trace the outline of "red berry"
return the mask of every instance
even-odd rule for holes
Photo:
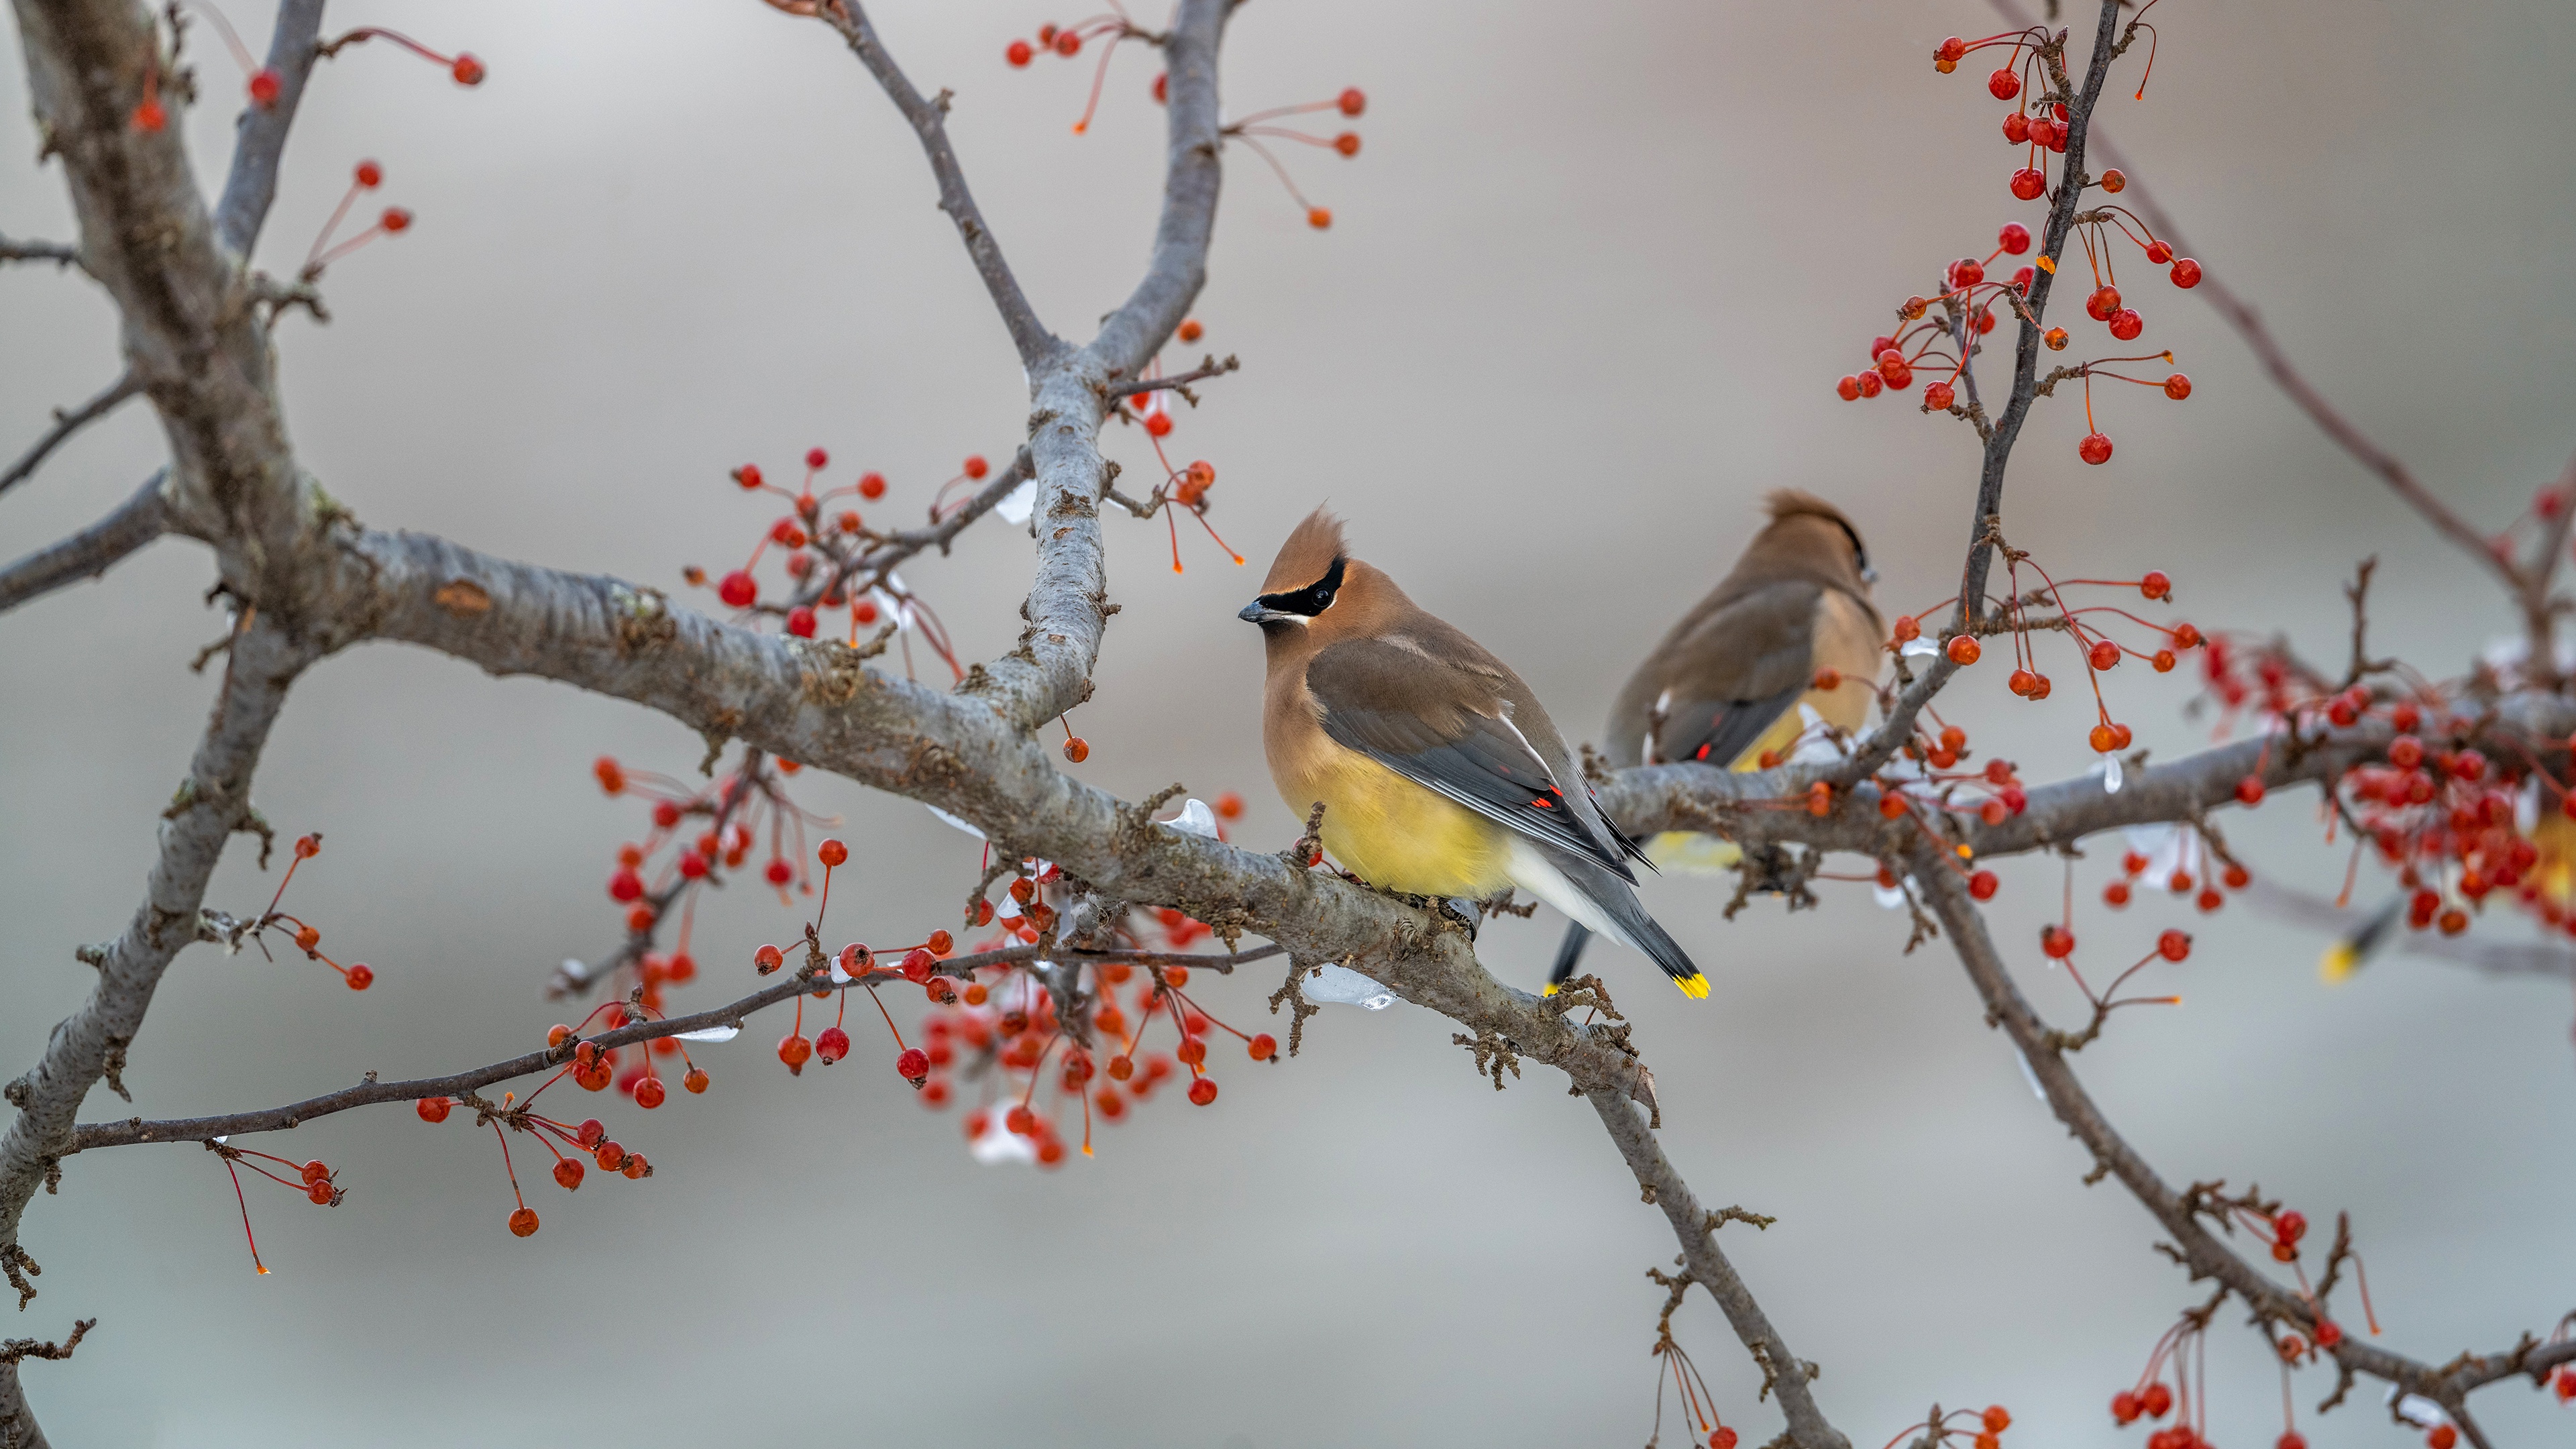
[[[2029,117],[2017,110],[2007,115],[2002,125],[2003,132],[2009,144],[2020,145],[2027,143],[2030,137]]]
[[[1990,900],[1999,890],[1999,878],[1992,870],[1979,870],[1970,877],[1968,888],[1972,898],[1981,901]],[[1999,806],[2001,802],[1988,802]]]
[[[2040,939],[2042,952],[2053,959],[2063,959],[2070,955],[2075,947],[2075,939],[2071,932],[2059,925],[2052,924],[2042,927]]]
[[[666,1089],[658,1077],[649,1076],[636,1084],[633,1096],[638,1107],[647,1110],[658,1108],[666,1099]]]
[[[1883,391],[1885,384],[1883,379],[1876,370],[1872,369],[1858,374],[1856,378],[1860,395],[1864,398],[1874,398]]]
[[[2021,89],[2021,84],[2015,72],[2008,68],[1999,68],[1990,74],[1988,86],[1990,92],[1996,99],[2009,100],[2018,95]]]
[[[1063,754],[1069,762],[1077,764],[1083,763],[1087,759],[1089,752],[1088,742],[1080,737],[1072,737],[1067,739],[1062,747]]]
[[[930,1070],[929,1056],[919,1048],[909,1048],[899,1055],[896,1065],[899,1075],[917,1084],[927,1077]]]
[[[2135,340],[2143,330],[2143,318],[2135,309],[2122,308],[2112,314],[2107,320],[2109,330],[2115,339],[2123,341]]]
[[[814,1044],[800,1034],[792,1033],[780,1042],[777,1051],[780,1060],[789,1067],[791,1074],[801,1074],[801,1068],[813,1054]]]
[[[1307,219],[1311,228],[1319,230],[1328,229],[1332,223],[1332,213],[1328,208],[1314,207],[1307,212]],[[1158,418],[1163,420],[1165,431],[1169,428],[1168,416],[1157,414]]]
[[[539,1228],[538,1215],[532,1210],[522,1206],[513,1212],[508,1219],[509,1229],[516,1236],[523,1238],[533,1235]]]
[[[387,234],[397,234],[407,229],[413,221],[412,213],[402,208],[388,208],[381,214],[379,224]]]
[[[1335,137],[1332,144],[1335,151],[1345,157],[1355,157],[1361,148],[1361,139],[1356,133],[1342,132]]]
[[[766,868],[765,875],[769,882],[775,886],[784,887],[794,875],[793,868],[782,858],[772,860]]]
[[[1059,30],[1053,37],[1052,48],[1058,55],[1069,58],[1079,53],[1082,42],[1079,34],[1071,30]]]
[[[2120,309],[2121,297],[2116,287],[2105,285],[2098,288],[2087,297],[2086,306],[2087,314],[2098,321],[2108,322],[2114,313]]]
[[[683,1085],[691,1094],[701,1094],[706,1091],[711,1081],[709,1074],[703,1069],[692,1067],[683,1077]]]
[[[1967,43],[1959,37],[1951,36],[1943,40],[1935,50],[1936,62],[1943,62],[1953,65],[1967,53]]]
[[[2018,256],[2027,252],[2031,244],[2031,234],[2025,225],[2015,222],[2004,224],[1999,233],[1999,244],[2006,253]]]
[[[2172,248],[2165,242],[2158,240],[2149,243],[2145,249],[2146,259],[2152,264],[2161,266],[2171,261],[2174,255]]]
[[[2099,465],[2108,461],[2113,451],[2113,445],[2108,436],[2098,432],[2086,434],[2079,444],[2079,456],[2088,464]]]
[[[2025,201],[2038,199],[2045,191],[2047,186],[2046,174],[2043,170],[2025,167],[2012,172],[2009,184],[2010,192],[2017,198]]]
[[[931,932],[925,943],[927,949],[937,956],[946,956],[953,950],[954,940],[950,932],[942,929]],[[1173,978],[1176,984],[1180,984],[1184,976],[1176,974]]]
[[[2434,1427],[2426,1436],[2427,1449],[2453,1449],[2458,1437],[2456,1430],[2452,1425],[2445,1423]]]
[[[678,870],[683,877],[694,880],[704,877],[708,872],[708,866],[704,856],[696,852],[682,854],[678,861]]]
[[[1189,1099],[1194,1105],[1205,1106],[1213,1102],[1218,1094],[1218,1088],[1212,1078],[1202,1076],[1196,1079],[1190,1087],[1187,1094]]]
[[[1731,1427],[1722,1425],[1712,1431],[1709,1439],[1710,1449],[1735,1449],[1740,1439],[1737,1431]]]
[[[1962,634],[1951,637],[1946,647],[1947,657],[1956,664],[1964,666],[1974,664],[1981,657],[1981,647],[1973,636]]]
[[[1014,67],[1024,67],[1030,63],[1034,53],[1032,48],[1027,41],[1014,39],[1006,49],[1006,60]]]
[[[2276,1441],[2275,1449],[2307,1449],[2307,1441],[2294,1430],[2286,1430]]]
[[[431,1123],[443,1122],[448,1116],[452,1106],[451,1100],[445,1097],[421,1098],[416,1105],[416,1110],[421,1120]]]
[[[2202,269],[2199,263],[2189,257],[2175,260],[2170,270],[2171,281],[2178,287],[2188,289],[2196,286],[2201,279]]]
[[[2265,787],[2259,776],[2249,775],[2239,781],[2235,788],[2235,798],[2241,803],[2247,806],[2259,805],[2265,794]]]
[[[2311,1336],[2312,1340],[2320,1349],[2329,1350],[2339,1343],[2343,1335],[2339,1325],[2328,1319],[2318,1319]]]
[[[2144,597],[2151,600],[2159,600],[2167,598],[2171,591],[2171,579],[2161,571],[2150,571],[2142,578],[2140,586],[2141,592]]]
[[[750,607],[757,600],[758,584],[747,571],[735,570],[724,575],[719,584],[719,597],[727,606],[738,609]]]
[[[2173,962],[2180,962],[2186,959],[2190,952],[2193,938],[2187,933],[2177,929],[2167,929],[2159,936],[2157,950],[2164,959]]]
[[[1860,395],[1859,378],[1847,374],[1836,383],[1836,392],[1845,401],[1857,400]]]
[[[1262,1033],[1252,1036],[1247,1045],[1247,1052],[1251,1059],[1258,1061],[1270,1060],[1275,1056],[1277,1048],[1276,1038],[1267,1033]]]
[[[798,604],[790,610],[787,616],[785,627],[789,634],[799,637],[810,638],[815,635],[817,627],[817,615],[812,607]]]
[[[1964,258],[1951,265],[1948,276],[1951,290],[1960,290],[1978,285],[1984,281],[1983,264],[1974,258]]]
[[[566,1190],[577,1190],[585,1176],[585,1170],[580,1161],[572,1158],[562,1158],[556,1163],[553,1173],[554,1179]]]
[[[836,868],[847,861],[848,853],[845,844],[837,838],[828,838],[818,847],[818,859],[828,868]]]
[[[2116,643],[2105,639],[2096,642],[2088,652],[2088,662],[2095,671],[2107,670],[2116,666],[2122,658],[2122,651]]]
[[[350,990],[363,991],[370,987],[375,977],[371,968],[362,963],[353,963],[346,972],[345,981]]]
[[[835,1063],[847,1055],[851,1044],[846,1032],[838,1026],[826,1028],[817,1034],[812,1043],[812,1055],[827,1065]],[[782,1045],[782,1059],[785,1055],[785,1049]]]
[[[2171,1409],[2173,1398],[2170,1388],[2160,1380],[2149,1385],[2142,1397],[2142,1405],[2149,1417],[2160,1418]]]
[[[2114,1396],[2111,1402],[2111,1413],[2117,1423],[2123,1425],[2133,1422],[2141,1415],[2142,1409],[2136,1394],[2128,1391],[2121,1391]]]
[[[478,86],[486,76],[486,68],[481,61],[469,53],[460,52],[455,58],[451,66],[451,74],[456,83],[469,87]]]
[[[2012,1422],[2011,1414],[2001,1405],[1987,1407],[1981,1417],[1981,1422],[1987,1431],[1999,1434],[2008,1428]]]
[[[1345,117],[1356,118],[1363,114],[1366,103],[1365,95],[1359,88],[1351,87],[1341,92],[1337,98],[1337,108]]]

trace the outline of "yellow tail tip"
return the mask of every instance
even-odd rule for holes
[[[1691,976],[1684,978],[1672,978],[1675,985],[1684,995],[1693,999],[1706,999],[1709,994],[1709,986],[1703,973],[1694,972]]]
[[[1551,997],[1559,991],[1559,984],[1551,981],[1542,987],[1542,997]]]
[[[2348,941],[2341,941],[2329,948],[2321,958],[2319,972],[2321,979],[2330,984],[2339,984],[2350,978],[2360,964],[2359,952],[2354,944]]]

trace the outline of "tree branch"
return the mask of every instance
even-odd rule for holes
[[[915,88],[880,41],[859,0],[827,0],[815,13],[835,30],[876,79],[917,134],[940,190],[940,208],[951,217],[1010,335],[1024,368],[1033,374],[1067,348],[1040,321],[1003,256],[999,245],[976,205],[943,125],[951,94],[943,89],[935,99],[925,99]]]
[[[0,567],[0,614],[82,577],[96,578],[127,556],[159,538],[165,530],[166,511],[162,491],[167,473],[157,471],[126,501],[87,529]]]
[[[0,235],[0,263],[13,262],[52,262],[61,267],[80,266],[80,256],[77,248],[64,244],[27,240],[13,241]]]
[[[79,430],[105,416],[141,391],[140,380],[130,370],[96,396],[73,411],[55,410],[53,425],[4,473],[0,473],[0,494],[30,477],[50,454]]]
[[[2510,558],[2499,555],[2490,539],[2476,530],[2426,488],[2403,462],[2381,447],[2329,403],[2297,369],[2252,305],[2232,291],[2204,259],[2198,291],[2238,333],[2279,386],[2330,439],[2382,479],[2436,530],[2486,565],[2519,598],[2525,593],[2525,578]],[[2107,163],[2123,170],[2130,179],[2121,201],[2139,214],[2179,254],[2201,255],[2186,244],[2177,226],[2108,135],[2096,133],[2090,139]],[[2032,24],[2018,0],[1993,0],[1996,9],[2015,25]],[[2069,144],[2069,172],[2086,129],[2079,113],[2075,141]]]
[[[269,1109],[189,1119],[149,1121],[139,1118],[78,1125],[65,1155],[102,1147],[199,1141],[245,1133],[291,1130],[310,1120],[366,1106],[466,1095],[491,1085],[553,1069],[571,1061],[578,1042],[586,1039],[601,1049],[629,1046],[715,1027],[742,1027],[750,1015],[808,992],[839,992],[905,981],[890,965],[845,983],[834,983],[824,974],[797,973],[725,1005],[680,1017],[641,1021],[480,1067],[443,1076],[392,1082],[368,1081],[353,1087]],[[1236,967],[1285,954],[1276,946],[1225,955],[1175,955],[1168,953],[1115,951],[1056,953],[1073,962],[1176,964],[1226,974]],[[983,967],[1034,964],[1039,958],[1039,946],[1027,945],[950,958],[933,967],[934,974],[962,980]]]
[[[2192,1199],[2175,1192],[2115,1130],[2074,1075],[2049,1030],[2013,981],[1957,871],[1935,854],[1915,853],[1916,876],[1986,1008],[1988,1020],[2007,1032],[2052,1110],[2092,1155],[2099,1170],[2119,1179],[2169,1234],[2193,1279],[2215,1279],[2248,1303],[2260,1324],[2283,1323],[2311,1336],[2324,1309],[2269,1278],[2210,1233]],[[2485,1449],[2486,1439],[2464,1408],[2469,1391],[2520,1372],[2540,1376],[2557,1363],[2576,1361],[2576,1342],[2461,1357],[2441,1370],[2346,1335],[2328,1351],[2341,1368],[2374,1377],[2431,1399],[2451,1413],[2471,1442]]]
[[[1986,442],[1962,585],[1954,613],[1954,631],[1981,622],[1987,576],[1991,565],[1994,534],[2000,524],[2005,468],[2036,394],[2042,320],[2055,278],[2053,266],[2036,268],[2025,307],[2020,307],[2012,388]],[[2082,86],[2069,101],[2068,137],[2060,168],[2060,183],[2044,227],[2038,256],[2043,263],[2061,258],[2084,190],[2084,168],[2089,124],[2112,58],[2121,0],[2102,0],[2092,52]],[[2063,55],[2050,56],[2047,68],[2053,84],[2063,86]]]
[[[319,57],[318,44],[325,0],[280,0],[265,67],[277,76],[281,86],[273,106],[247,106],[237,122],[236,150],[215,220],[218,239],[246,265],[275,194],[282,154],[306,84]]]
[[[1798,1449],[1848,1449],[1849,1440],[1829,1423],[1816,1405],[1809,1386],[1818,1371],[1816,1365],[1796,1357],[1716,1243],[1714,1229],[1722,1216],[1709,1214],[1671,1164],[1633,1105],[1612,1094],[1592,1093],[1591,1102],[1640,1185],[1645,1201],[1662,1208],[1682,1249],[1689,1275],[1708,1289],[1745,1347],[1764,1371],[1767,1389],[1776,1389],[1788,1427],[1785,1438]]]
[[[84,1004],[55,1028],[37,1064],[6,1087],[5,1097],[19,1112],[0,1139],[0,1259],[17,1271],[19,1222],[30,1199],[72,1144],[76,1111],[111,1059],[136,1039],[162,974],[179,951],[195,940],[204,890],[229,838],[251,817],[250,787],[260,753],[295,676],[312,655],[265,621],[249,621],[235,632],[222,685],[187,775],[167,812],[144,900],[125,932],[97,955],[98,980]]]

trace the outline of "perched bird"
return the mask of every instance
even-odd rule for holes
[[[1869,595],[1875,577],[1857,530],[1835,506],[1806,493],[1780,489],[1767,498],[1770,522],[1748,545],[1727,577],[1671,628],[1616,697],[1606,727],[1606,757],[1614,767],[1697,760],[1733,770],[1751,770],[1778,763],[1816,720],[1856,732],[1868,713],[1880,664],[1884,628]],[[1648,841],[1644,855],[1657,869],[1710,870],[1732,866],[1741,854],[1731,842],[1685,832],[1666,832]],[[1578,917],[1568,930],[1551,975],[1551,986],[1570,977],[1585,946],[1588,923]]]
[[[1602,816],[1561,736],[1523,680],[1464,633],[1416,606],[1385,573],[1347,554],[1341,521],[1319,508],[1291,533],[1271,567],[1261,595],[1238,616],[1262,627],[1267,658],[1263,739],[1274,782],[1294,811],[1322,801],[1321,842],[1346,868],[1376,887],[1412,894],[1480,899],[1512,886],[1650,957],[1688,996],[1706,997],[1706,978],[1637,901],[1629,865],[1637,849]]]

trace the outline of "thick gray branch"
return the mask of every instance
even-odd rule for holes
[[[160,537],[165,530],[166,511],[162,494],[166,474],[157,472],[127,500],[87,529],[0,567],[0,613],[76,580],[101,576],[111,566]]]

